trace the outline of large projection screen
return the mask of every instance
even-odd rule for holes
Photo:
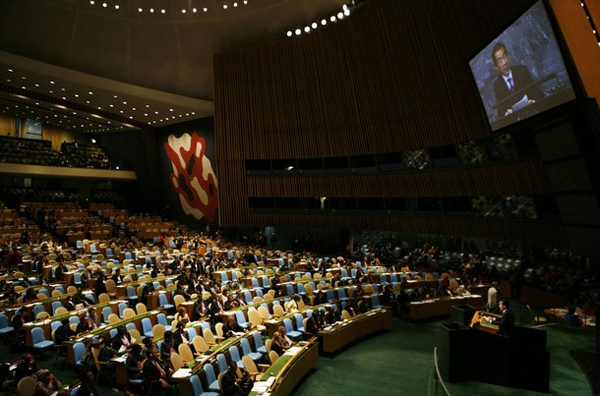
[[[536,3],[483,49],[468,63],[477,85],[491,128],[494,131],[545,111],[575,98],[575,94],[549,19],[542,0]]]

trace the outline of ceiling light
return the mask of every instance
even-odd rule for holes
[[[184,9],[182,9],[182,13],[185,14],[186,12],[186,10]]]
[[[309,31],[310,33],[311,28],[310,30],[310,26],[306,26],[304,29],[304,31],[308,33]]]
[[[225,3],[223,6],[224,9],[227,9],[228,7]]]
[[[300,35],[302,33],[301,29],[296,29],[295,32],[296,35]]]
[[[120,7],[121,6],[117,4],[116,6],[115,4],[115,9],[117,9],[117,11]]]
[[[312,29],[317,29],[318,25],[316,22],[313,22],[311,25]]]
[[[330,19],[331,22],[335,22],[336,20],[336,16],[331,16]]]
[[[293,32],[292,31],[288,31],[287,33],[287,37],[291,37],[293,34]]]

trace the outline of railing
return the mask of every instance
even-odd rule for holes
[[[438,389],[436,385],[441,384],[443,390],[446,396],[451,396],[451,394],[447,388],[444,381],[441,376],[439,369],[437,355],[437,347],[434,347],[434,354],[435,380],[436,386],[435,393],[437,396],[437,391]]]

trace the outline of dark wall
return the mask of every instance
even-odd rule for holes
[[[303,35],[260,47],[215,56],[215,141],[217,165],[221,174],[228,176],[220,181],[220,225],[226,227],[244,226],[325,227],[361,230],[394,230],[486,238],[568,248],[569,238],[563,222],[535,220],[528,221],[444,216],[322,212],[250,210],[249,200],[264,197],[474,197],[500,195],[556,195],[571,182],[579,193],[598,197],[591,152],[597,151],[598,129],[591,116],[583,117],[592,106],[582,98],[552,111],[497,132],[511,133],[522,146],[524,157],[518,160],[478,166],[418,171],[395,171],[365,175],[249,175],[247,160],[303,158],[325,158],[399,152],[423,148],[431,148],[476,140],[492,135],[468,61],[535,2],[530,0],[509,0],[500,2],[423,0],[416,2],[389,0],[371,0],[356,8],[350,17]],[[552,135],[571,145],[564,150],[575,150],[573,155],[558,162],[573,161],[570,169],[577,173],[577,177],[567,178],[568,171],[553,169]],[[567,132],[551,131],[546,139],[542,131],[561,123],[567,124]],[[586,141],[596,142],[592,149],[586,149]],[[578,80],[565,52],[576,85]],[[596,138],[581,139],[580,133]]]
[[[151,128],[114,134],[102,134],[95,136],[101,146],[105,147],[112,161],[117,164],[123,170],[135,170],[137,178],[137,182],[113,182],[112,187],[129,203],[131,212],[146,213],[156,212],[160,206],[162,187],[160,178],[156,176],[161,171],[157,159],[155,131]]]

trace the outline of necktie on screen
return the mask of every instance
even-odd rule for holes
[[[513,91],[514,87],[514,86],[512,78],[509,78],[507,79],[508,83],[510,92],[511,91]]]

